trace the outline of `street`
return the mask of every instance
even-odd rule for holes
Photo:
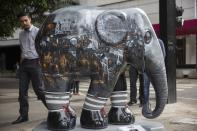
[[[47,111],[41,102],[37,100],[32,88],[30,86],[29,95],[30,108],[29,113],[29,121],[21,124],[13,125],[10,123],[18,117],[18,113],[19,105],[17,100],[18,98],[18,79],[12,78],[0,78],[0,113],[1,111],[0,118],[0,131],[30,131],[41,122],[46,120],[47,115]],[[186,130],[192,131],[196,131],[197,127],[197,88],[197,79],[177,79],[177,103],[169,104],[168,103],[166,107],[160,117],[159,117],[150,121],[154,121],[161,122],[164,126],[166,131],[188,131]],[[78,117],[80,117],[81,108],[82,108],[86,93],[88,89],[89,83],[89,79],[82,79],[80,83],[80,95],[73,95],[71,99],[71,105],[76,111]],[[136,121],[141,120],[149,120],[145,118],[141,115],[141,109],[138,102],[136,105],[129,107],[135,115]],[[151,96],[150,100],[154,102],[154,92],[152,87],[150,91]],[[108,111],[110,107],[110,101],[108,101],[106,107],[106,111]],[[129,80],[127,79],[128,89],[129,87]],[[187,118],[187,122],[182,121]],[[139,82],[137,84],[139,87]],[[128,91],[129,93],[129,88]]]

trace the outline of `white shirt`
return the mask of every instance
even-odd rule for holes
[[[21,51],[21,58],[24,59],[35,59],[39,57],[37,52],[35,48],[35,39],[37,34],[39,30],[40,29],[36,27],[32,25],[31,25],[30,29],[27,31],[24,30],[20,32],[19,36],[19,40]]]

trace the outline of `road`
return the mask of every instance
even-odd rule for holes
[[[46,119],[47,115],[47,110],[40,101],[38,101],[31,87],[29,93],[29,97],[30,107],[29,116],[30,120],[26,123],[15,125],[11,125],[11,122],[17,118],[18,114],[19,105],[17,100],[18,96],[18,79],[12,78],[0,78],[0,131],[32,131],[32,127],[33,128]],[[157,121],[161,122],[164,126],[166,131],[196,131],[197,127],[197,79],[176,79],[177,87],[177,103],[169,104],[168,103],[161,116],[157,118],[151,121]],[[86,93],[88,89],[89,84],[89,80],[83,79],[80,83],[80,96],[74,95],[71,99],[71,105],[76,111],[78,117],[80,117],[81,108],[82,108]],[[137,120],[149,120],[144,118],[141,114],[141,109],[138,104],[133,106],[129,107],[135,115]],[[150,100],[154,102],[154,92],[152,88],[151,88],[150,92],[152,99]],[[108,111],[110,107],[110,101],[107,102],[106,110]],[[182,120],[188,118],[186,122]],[[129,82],[127,78],[127,83],[129,86]],[[139,85],[139,83],[136,84]]]

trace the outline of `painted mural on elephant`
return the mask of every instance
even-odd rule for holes
[[[154,118],[159,116],[162,112],[165,106],[167,99],[167,86],[166,73],[164,61],[159,43],[151,24],[146,14],[141,9],[135,8],[116,10],[105,10],[98,8],[76,7],[69,7],[57,10],[50,14],[43,24],[37,36],[36,41],[37,43],[36,48],[39,54],[42,68],[45,90],[45,94],[48,111],[47,124],[49,129],[56,130],[62,130],[73,129],[76,124],[76,114],[69,104],[70,102],[70,87],[69,83],[74,79],[84,76],[88,76],[91,80],[81,113],[80,120],[81,127],[86,128],[97,129],[106,128],[109,122],[111,124],[130,124],[135,122],[134,116],[127,106],[127,97],[126,84],[124,72],[127,66],[133,66],[141,72],[145,69],[145,70],[149,72],[156,95],[156,106],[152,111],[148,105],[143,106],[142,113],[146,118]],[[111,108],[108,113],[105,112],[104,107],[109,97],[111,101]]]

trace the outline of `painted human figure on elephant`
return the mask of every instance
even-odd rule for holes
[[[37,36],[36,40],[37,44],[36,47],[40,57],[44,80],[46,101],[48,109],[48,116],[47,120],[48,128],[54,130],[61,130],[74,129],[76,122],[76,114],[69,104],[70,102],[70,89],[69,82],[78,77],[85,76],[89,76],[91,80],[90,84],[81,113],[80,122],[82,127],[85,128],[99,129],[108,127],[108,123],[115,124],[129,124],[134,123],[134,116],[128,108],[127,105],[127,98],[126,83],[124,73],[127,66],[133,66],[140,71],[146,70],[150,72],[151,78],[156,93],[156,108],[152,111],[146,104],[142,110],[142,114],[148,118],[154,118],[159,116],[162,112],[166,103],[168,94],[167,88],[166,71],[161,49],[151,24],[146,14],[141,9],[133,8],[118,10],[105,10],[97,8],[73,7],[63,8],[51,13],[43,24]],[[112,105],[108,113],[106,113],[103,109],[109,97],[110,97]]]

